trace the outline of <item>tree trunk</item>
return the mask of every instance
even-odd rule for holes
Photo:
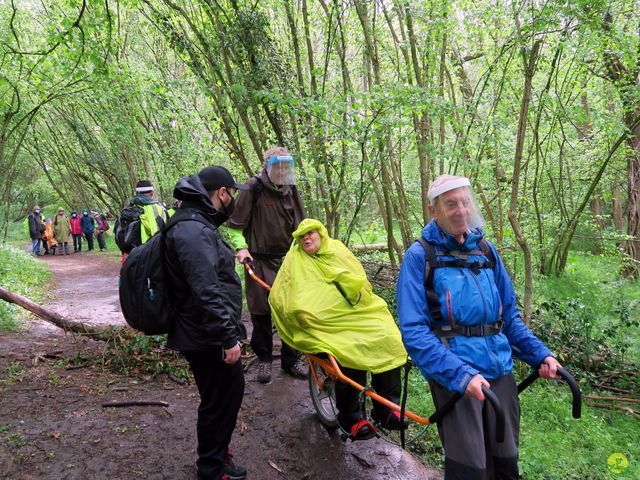
[[[116,327],[112,326],[106,327],[98,327],[77,322],[68,319],[54,312],[47,310],[26,297],[19,295],[0,286],[0,298],[6,301],[20,306],[28,310],[44,320],[68,332],[78,333],[84,336],[99,340],[108,340],[113,337],[118,333],[122,334],[126,329],[123,327]]]
[[[640,273],[640,128],[635,128],[633,139],[629,142],[633,150],[627,163],[628,184],[627,225],[627,235],[632,238],[625,242],[625,252],[628,256],[628,263],[623,267],[622,274],[626,277],[637,278]]]
[[[527,124],[527,116],[532,94],[532,82],[539,53],[543,42],[539,40],[534,43],[528,61],[524,60],[525,72],[525,80],[522,97],[516,143],[512,182],[512,188],[510,204],[507,214],[519,244],[523,252],[525,267],[525,284],[523,318],[524,322],[528,325],[530,321],[532,305],[533,279],[531,249],[518,221],[518,207],[519,181]]]

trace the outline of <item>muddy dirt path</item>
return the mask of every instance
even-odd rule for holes
[[[73,357],[92,359],[100,358],[105,345],[75,335],[65,334],[41,320],[28,320],[22,333],[0,336],[0,479],[123,479],[179,480],[195,478],[195,426],[198,397],[195,384],[180,385],[166,377],[146,378],[118,375],[95,366],[66,370],[64,360]],[[378,439],[344,444],[336,431],[327,431],[314,417],[306,382],[281,375],[276,367],[273,382],[264,386],[255,381],[255,370],[250,367],[246,373],[246,391],[232,443],[236,462],[247,467],[249,480],[294,480],[407,479],[440,480],[441,473],[427,468],[405,452]],[[123,324],[117,293],[118,264],[113,258],[95,253],[45,258],[55,278],[53,296],[46,307],[77,320],[106,324]],[[159,400],[168,402],[169,407],[103,408],[101,403],[114,400]]]

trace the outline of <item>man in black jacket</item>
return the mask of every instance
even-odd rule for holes
[[[37,205],[33,207],[32,213],[28,217],[29,234],[32,241],[32,254],[39,257],[40,253],[41,238],[45,228],[44,222],[42,221],[41,214],[41,208]]]
[[[235,193],[248,187],[236,183],[229,171],[223,167],[213,166],[202,170],[196,175],[181,178],[175,186],[174,197],[183,203],[174,215],[188,217],[195,221],[182,221],[167,231],[165,239],[168,280],[172,288],[172,303],[175,307],[175,319],[168,335],[167,345],[183,354],[189,363],[199,391],[200,399],[197,424],[198,448],[197,479],[218,480],[240,480],[245,478],[246,470],[231,461],[229,446],[244,392],[244,376],[240,356],[239,338],[241,333],[240,318],[242,303],[241,282],[234,268],[234,251],[221,239],[217,227],[226,221],[233,210]]]

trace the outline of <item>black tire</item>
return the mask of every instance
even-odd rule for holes
[[[322,424],[330,428],[337,428],[338,424],[337,417],[337,411],[335,395],[335,384],[336,380],[327,376],[326,372],[319,366],[311,362],[308,374],[309,388],[313,405],[317,415]],[[320,389],[313,375],[313,371],[315,371],[318,379],[323,384],[323,388]]]

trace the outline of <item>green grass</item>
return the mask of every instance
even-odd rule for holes
[[[0,244],[0,285],[16,293],[26,296],[35,301],[41,300],[45,291],[47,282],[51,277],[45,265],[25,251],[12,245]],[[20,308],[4,301],[0,301],[0,331],[14,331],[20,328],[19,316],[22,312]]]
[[[591,408],[583,405],[582,418],[576,421],[571,415],[571,395],[563,384],[552,385],[548,383],[539,381],[521,394],[522,419],[521,432],[520,463],[522,476],[524,480],[587,479],[640,479],[640,421],[628,413]],[[624,473],[615,475],[608,470],[607,459],[613,453],[623,453],[629,462],[629,466]]]
[[[640,361],[640,282],[621,278],[618,274],[621,266],[617,258],[578,252],[570,255],[565,274],[561,277],[541,277],[537,279],[534,291],[534,305],[541,306],[555,302],[551,309],[542,309],[543,315],[556,314],[560,310],[582,323],[581,330],[583,335],[590,335],[604,342],[615,351],[637,362]]]

